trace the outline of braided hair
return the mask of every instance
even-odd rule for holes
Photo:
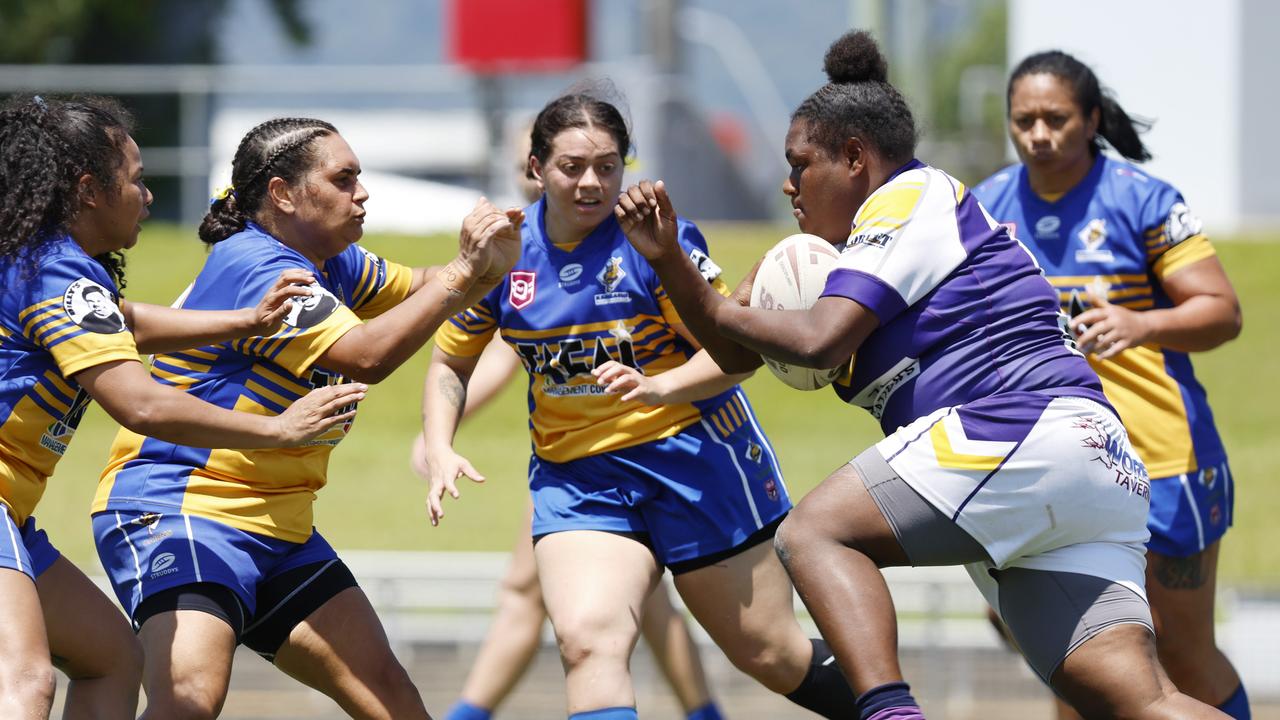
[[[1099,123],[1097,132],[1090,142],[1092,155],[1096,156],[1102,149],[1100,138],[1104,140],[1122,156],[1139,164],[1153,157],[1140,139],[1140,134],[1150,129],[1151,121],[1128,115],[1108,90],[1104,90],[1092,69],[1071,55],[1057,50],[1033,54],[1020,62],[1011,75],[1007,86],[1006,107],[1010,106],[1015,82],[1027,74],[1051,74],[1064,82],[1073,90],[1075,102],[1087,119],[1095,109],[1099,110]]]
[[[910,108],[901,93],[887,81],[889,65],[871,35],[865,31],[851,31],[833,42],[823,60],[829,82],[804,100],[792,115],[792,123],[804,119],[808,124],[808,139],[833,156],[841,151],[847,139],[857,136],[872,145],[890,163],[904,163],[914,157],[918,135]]]
[[[262,208],[271,178],[280,177],[291,185],[296,184],[315,163],[313,142],[318,138],[338,133],[334,125],[320,120],[307,118],[276,118],[259,124],[248,132],[239,144],[232,163],[232,189],[224,196],[214,199],[198,231],[200,239],[211,246],[244,229],[247,223],[255,218]]]
[[[80,178],[87,174],[109,195],[117,190],[119,170],[124,162],[125,146],[134,126],[132,116],[114,99],[89,95],[64,99],[31,96],[10,98],[0,109],[0,259],[18,262],[27,276],[33,275],[48,241],[65,232],[81,207],[78,192]],[[124,256],[118,251],[96,256],[120,290],[124,287]]]

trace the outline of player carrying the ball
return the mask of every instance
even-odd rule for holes
[[[727,373],[757,367],[762,355],[808,367],[831,368],[858,352],[849,372],[835,385],[840,398],[873,411],[888,436],[830,475],[798,505],[774,538],[779,555],[856,693],[859,720],[923,718],[897,663],[895,610],[879,566],[964,564],[993,607],[1001,613],[1033,669],[1087,717],[1204,718],[1226,716],[1178,692],[1156,661],[1150,614],[1144,593],[1143,546],[1149,489],[1145,470],[1092,370],[1063,331],[1056,296],[1027,252],[990,218],[963,184],[914,158],[917,130],[902,94],[887,82],[887,63],[868,33],[854,31],[834,42],[824,62],[830,80],[794,112],[785,145],[791,173],[784,186],[802,230],[845,247],[822,296],[807,310],[781,311],[744,307],[706,289],[675,242],[674,210],[662,184],[641,183],[620,196],[616,213],[629,240],[652,264],[689,328]]]

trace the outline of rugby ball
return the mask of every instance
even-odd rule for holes
[[[752,307],[773,310],[802,310],[810,308],[822,294],[829,273],[838,261],[839,253],[832,245],[821,238],[808,234],[796,234],[785,238],[766,253],[754,280],[750,302]],[[808,391],[819,389],[831,383],[844,370],[844,365],[830,369],[804,368],[764,356],[764,362],[775,376],[791,387]]]

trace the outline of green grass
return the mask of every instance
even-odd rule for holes
[[[408,467],[408,447],[418,428],[420,388],[428,357],[425,350],[369,393],[352,433],[332,455],[329,485],[320,493],[316,508],[317,525],[338,548],[426,550],[507,550],[515,538],[527,496],[525,484],[528,443],[523,380],[518,381],[462,427],[457,446],[490,480],[483,485],[462,487],[463,499],[446,504],[447,516],[439,528],[428,526],[424,504],[426,486]],[[1270,522],[1280,515],[1280,484],[1269,475],[1277,455],[1272,434],[1280,424],[1280,406],[1267,378],[1280,377],[1280,343],[1273,314],[1280,311],[1280,242],[1219,242],[1219,250],[1245,307],[1246,328],[1240,340],[1196,358],[1200,378],[1209,390],[1237,480],[1236,526],[1224,544],[1220,570],[1225,582],[1280,586],[1268,548],[1280,546],[1280,526]],[[761,371],[746,387],[779,454],[792,495],[798,498],[834,469],[881,436],[868,414],[842,404],[829,392],[798,394]],[[97,407],[90,410],[36,513],[65,554],[91,572],[99,571],[86,513],[115,428],[111,420]],[[190,232],[156,224],[147,226],[139,246],[129,254],[129,298],[167,305],[195,275],[203,261],[203,249]],[[715,258],[735,280],[770,245],[791,230],[765,226],[712,225],[706,228]],[[415,238],[379,236],[365,239],[366,247],[405,264],[439,263],[451,256],[456,241],[449,237]]]

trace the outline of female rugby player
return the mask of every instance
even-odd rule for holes
[[[678,245],[675,212],[662,184],[641,183],[620,196],[616,212],[631,243],[649,259],[690,328],[724,370],[736,373],[759,365],[761,354],[809,368],[850,367],[834,386],[840,398],[873,411],[888,437],[828,476],[786,519],[775,540],[779,555],[858,696],[855,709],[862,720],[923,717],[898,668],[894,607],[879,566],[966,564],[975,581],[1004,618],[1033,669],[1087,717],[1223,717],[1219,712],[1178,692],[1155,659],[1149,610],[1143,593],[1143,543],[1149,491],[1145,472],[1094,374],[1060,328],[1057,298],[1026,251],[985,214],[970,191],[949,176],[914,159],[916,133],[909,106],[887,79],[887,64],[869,33],[852,31],[832,44],[824,64],[830,80],[796,109],[784,148],[791,172],[783,187],[801,229],[844,248],[821,297],[810,310],[780,311],[745,307],[705,288]]]
[[[0,633],[0,717],[48,717],[55,686],[50,660],[70,678],[65,705],[66,717],[134,718],[142,663],[137,641],[110,601],[52,546],[31,515],[57,462],[66,450],[90,400],[97,400],[114,420],[133,430],[202,447],[270,447],[305,442],[350,418],[337,410],[363,397],[363,386],[343,386],[313,393],[282,415],[269,417],[234,412],[207,404],[148,376],[138,355],[271,332],[290,309],[288,299],[302,292],[291,284],[310,280],[310,272],[285,273],[251,310],[200,314],[118,300],[123,281],[123,250],[134,246],[152,197],[142,180],[142,164],[127,112],[111,99],[88,97],[67,101],[37,97],[10,101],[0,112],[0,338],[0,586],[0,601],[9,616]]]
[[[353,718],[426,718],[418,693],[391,651],[381,625],[355,579],[311,523],[314,494],[325,484],[328,453],[351,428],[348,421],[298,449],[209,451],[127,431],[117,436],[94,503],[94,529],[100,556],[119,599],[140,630],[148,717],[214,717],[225,700],[235,646],[242,642],[298,680],[329,695]],[[308,390],[352,379],[379,382],[428,340],[440,322],[478,298],[512,263],[518,250],[518,209],[505,213],[482,200],[464,222],[458,256],[438,272],[390,264],[358,246],[368,195],[359,181],[359,160],[332,125],[315,119],[285,118],[264,122],[245,135],[232,162],[232,191],[212,205],[199,231],[211,254],[183,302],[184,308],[215,309],[237,306],[281,270],[302,269],[314,275],[306,310],[296,304],[279,333],[155,357],[156,374],[208,403],[269,417],[282,411]]]
[[[1248,699],[1239,677],[1214,640],[1214,602],[1220,540],[1231,522],[1235,483],[1203,389],[1194,376],[1188,352],[1209,350],[1237,336],[1242,326],[1238,298],[1200,223],[1177,190],[1128,163],[1102,154],[1103,142],[1135,164],[1151,158],[1138,135],[1144,124],[1131,119],[1114,98],[1102,92],[1094,71],[1069,54],[1053,50],[1028,57],[1012,72],[1007,91],[1009,132],[1022,162],[996,173],[973,190],[995,219],[1009,226],[1036,257],[1072,318],[1072,327],[1152,478],[1146,577],[1161,662],[1178,689],[1237,718],[1249,717]]]
[[[489,720],[529,668],[541,642],[542,629],[547,616],[540,589],[531,534],[533,505],[529,503],[505,574],[501,581],[494,617],[457,699],[442,720]],[[641,616],[641,631],[688,720],[721,720],[722,716],[710,695],[699,652],[683,616],[674,608],[665,584],[659,584],[645,601]],[[469,377],[462,420],[487,403],[514,375],[521,366],[517,355],[499,337],[488,342]],[[537,202],[542,196],[542,187],[530,169],[530,128],[526,128],[517,149],[516,175],[518,188],[529,203]],[[417,434],[411,452],[413,469],[426,479],[431,476],[423,433]]]
[[[830,718],[854,699],[822,644],[807,640],[794,616],[791,587],[768,542],[790,506],[773,453],[737,383],[743,376],[726,376],[692,340],[667,298],[668,291],[626,241],[612,212],[630,145],[629,131],[616,107],[587,94],[569,94],[552,101],[538,114],[532,133],[531,166],[545,193],[526,213],[521,261],[493,293],[440,329],[424,393],[427,457],[431,467],[430,519],[438,520],[443,492],[456,496],[455,479],[477,474],[471,463],[453,450],[452,442],[477,356],[496,331],[517,352],[530,376],[530,421],[534,450],[530,463],[534,548],[543,597],[565,664],[570,715],[604,719],[637,717],[628,663],[639,632],[640,608],[667,566],[688,608],[733,662],[770,689]],[[592,375],[612,362],[637,368],[669,388],[655,407],[617,397]],[[680,249],[700,267],[698,282],[714,292],[724,287],[697,228],[682,219],[677,234]]]

